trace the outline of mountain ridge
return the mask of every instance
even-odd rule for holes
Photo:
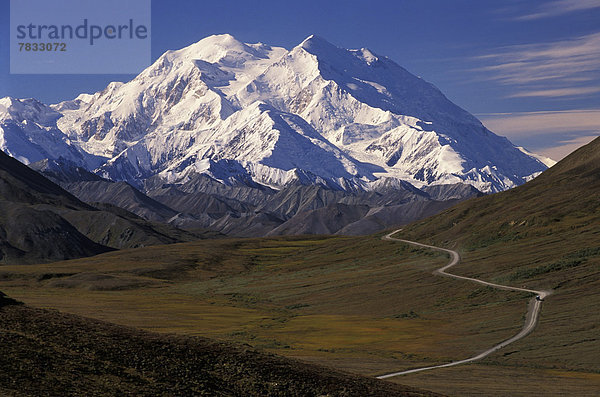
[[[89,203],[84,202],[57,184],[15,159],[0,151],[0,264],[31,264],[90,256],[116,249],[189,241],[205,237],[203,234],[184,231],[173,226],[145,220],[123,209],[103,204]],[[72,168],[61,168],[57,163],[41,162],[36,164],[58,178],[75,177],[86,179],[99,178],[68,161]],[[142,196],[139,201],[151,210],[153,203],[156,214],[162,211],[173,211],[156,202],[144,203]],[[103,180],[79,182],[83,184],[109,184],[122,187],[115,183]],[[66,169],[73,172],[62,172]],[[101,198],[97,194],[94,198]]]

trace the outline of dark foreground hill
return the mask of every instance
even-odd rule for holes
[[[83,202],[48,179],[11,157],[0,151],[0,264],[36,263],[90,256],[115,249],[128,248],[195,240],[203,236],[198,233],[186,232],[170,225],[150,222],[132,213],[113,206],[88,204]]]
[[[0,293],[0,394],[8,396],[44,395],[49,396],[81,395],[92,396],[116,395],[157,396],[438,396],[437,394],[370,378],[352,375],[317,366],[258,352],[248,348],[202,338],[155,334],[54,311],[36,309],[19,304]]]

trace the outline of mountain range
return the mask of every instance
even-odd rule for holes
[[[348,50],[336,47],[320,37],[311,36],[291,50],[262,44],[245,44],[228,35],[209,36],[181,50],[168,51],[131,81],[125,83],[113,82],[100,92],[80,95],[75,99],[48,106],[33,99],[21,100],[6,97],[0,100],[0,148],[25,163],[62,157],[109,179],[126,182],[143,190],[148,178],[171,184],[185,183],[196,175],[205,175],[226,185],[262,186],[279,189],[289,183],[318,184],[339,190],[374,190],[381,181],[389,178],[407,181],[418,187],[434,184],[469,183],[484,192],[500,191],[520,184],[544,170],[550,161],[531,155],[487,130],[476,118],[450,101],[433,85],[411,74],[388,58],[377,55],[368,49]]]
[[[311,357],[303,349],[314,348],[313,359],[320,362],[328,358],[338,369],[345,359],[352,371],[370,374],[388,364],[393,353],[402,364],[397,369],[437,364],[477,352],[520,331],[528,296],[435,276],[430,272],[447,262],[444,257],[379,239],[382,234],[365,237],[283,237],[263,239],[226,239],[112,252],[87,259],[44,265],[3,267],[0,289],[20,300],[95,317],[110,316],[110,320],[167,331],[186,329],[195,335],[223,327],[223,339],[238,338],[256,346],[262,340],[256,335],[264,331],[263,346],[275,347],[283,354]],[[600,279],[599,214],[600,177],[600,139],[594,140],[530,182],[509,191],[468,200],[430,218],[405,226],[399,236],[455,249],[461,256],[460,275],[518,287],[554,291],[545,301],[533,334],[477,364],[399,378],[399,382],[456,395],[475,395],[486,389],[504,395],[543,393],[547,395],[594,395],[597,389],[599,365],[597,329]],[[63,351],[81,351],[81,346],[104,357],[100,365],[103,387],[124,389],[126,382],[136,382],[133,387],[157,387],[176,378],[177,391],[205,377],[183,369],[190,359],[179,361],[170,348],[148,349],[150,341],[132,343],[131,339],[118,337],[112,342],[99,332],[109,326],[54,312],[16,311],[21,306],[9,305],[15,315],[2,315],[9,336],[29,336],[21,340],[43,343],[5,343],[7,372],[0,385],[12,391],[14,378],[27,379],[31,365],[43,368],[70,368],[78,355],[47,354],[49,343]],[[256,372],[245,372],[245,359],[225,348],[213,356],[209,351],[198,352],[211,374],[223,374],[229,379],[257,379]],[[129,374],[122,382],[114,382],[114,368],[122,369],[122,356],[144,365],[135,369],[157,368],[144,374],[143,386]],[[71,372],[41,371],[35,382],[56,382],[57,378],[76,391],[85,386]],[[347,346],[355,336],[369,350],[330,348],[327,344]],[[56,188],[47,182],[37,181],[40,196]],[[13,159],[14,171],[32,172]],[[295,378],[294,372],[285,372],[279,384]],[[133,330],[111,327],[117,335],[130,334]],[[65,205],[74,206],[78,202],[63,193]],[[246,321],[244,332],[237,332],[240,317]],[[321,333],[320,329],[331,327],[339,333]],[[188,352],[192,342],[183,340],[183,351]],[[340,317],[352,325],[340,329]],[[256,368],[264,369],[267,363],[261,359]],[[90,371],[75,369],[84,378]],[[391,321],[408,326],[390,327]],[[140,291],[119,291],[126,286]],[[182,300],[182,291],[193,296]],[[108,361],[105,352],[116,352]],[[0,295],[0,307],[8,300]]]
[[[245,44],[226,34],[211,36],[178,51],[168,51],[131,81],[110,83],[104,90],[50,106],[33,99],[0,98],[0,149],[35,169],[84,202],[98,202],[122,208],[148,220],[188,229],[212,229],[225,234],[244,236],[315,233],[363,234],[423,218],[471,196],[509,189],[537,176],[554,162],[532,154],[487,130],[476,118],[447,99],[435,86],[413,75],[389,59],[367,49],[351,50],[341,49],[314,35],[290,50],[263,44]]]

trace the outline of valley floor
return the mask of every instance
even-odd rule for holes
[[[221,239],[113,252],[90,258],[33,266],[3,266],[0,270],[0,290],[33,306],[54,309],[152,331],[207,337],[248,344],[253,348],[356,373],[371,376],[470,357],[517,333],[522,326],[529,294],[499,290],[432,275],[432,271],[447,262],[447,256],[399,243],[380,240],[380,235],[363,238],[313,236],[263,239]],[[542,395],[561,395],[570,390],[585,397],[600,387],[600,377],[596,371],[597,359],[578,350],[576,333],[560,341],[575,344],[570,356],[556,346],[555,330],[547,320],[566,302],[559,292],[544,305],[539,326],[530,336],[476,364],[399,377],[391,380],[451,395],[516,395],[542,390]]]

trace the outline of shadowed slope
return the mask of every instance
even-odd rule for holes
[[[104,205],[101,210],[83,202],[40,174],[0,151],[0,264],[20,264],[63,260],[94,255],[115,249],[138,247],[155,244],[162,244],[194,240],[202,236],[177,229],[173,226],[151,223],[123,210]],[[94,183],[109,183],[101,180]],[[156,207],[163,207],[158,202]]]

